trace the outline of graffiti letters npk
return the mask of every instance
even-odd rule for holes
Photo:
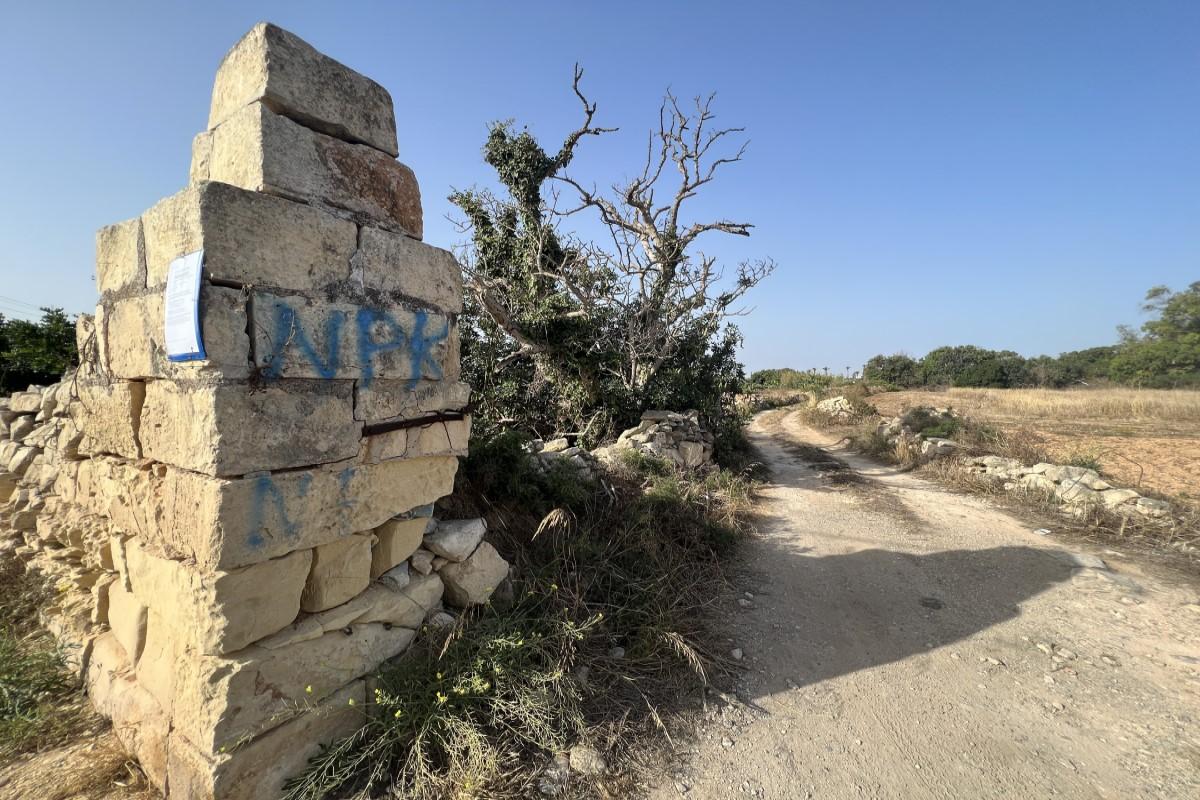
[[[366,387],[376,378],[408,380],[414,384],[423,378],[438,380],[443,377],[446,359],[452,356],[451,325],[447,316],[395,306],[389,309],[314,301],[301,297],[282,297],[258,295],[253,304],[256,362],[268,379],[282,378],[360,379]]]

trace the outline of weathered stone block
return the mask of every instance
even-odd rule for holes
[[[162,790],[166,785],[168,765],[168,739],[170,728],[170,720],[166,712],[150,693],[130,676],[117,676],[107,704],[107,712],[111,718],[114,733],[126,751],[135,757],[152,785]]]
[[[148,614],[147,608],[132,592],[125,589],[120,581],[108,589],[108,623],[115,638],[121,645],[130,663],[136,665],[142,655],[146,641]]]
[[[399,458],[411,458],[438,455],[467,456],[471,423],[470,417],[463,419],[434,422],[427,425],[383,432],[365,437],[364,460],[370,463]]]
[[[454,606],[465,607],[486,602],[499,584],[507,577],[509,566],[488,542],[482,542],[473,554],[466,560],[460,563],[449,563],[439,573],[445,585],[445,597],[447,602]]]
[[[434,530],[424,537],[423,547],[438,555],[454,562],[463,562],[474,553],[486,533],[487,525],[483,518],[461,520],[443,520],[438,522]]]
[[[300,603],[300,608],[307,612],[318,612],[338,606],[365,590],[371,579],[372,549],[373,538],[370,534],[353,534],[342,539],[318,546],[312,552],[312,562]]]
[[[381,85],[321,53],[295,35],[269,23],[260,23],[242,38],[223,59],[216,75],[208,124],[212,130],[249,103],[261,101],[274,111],[339,139],[367,144],[394,157],[398,154],[394,112],[391,96]]]
[[[34,414],[41,409],[41,394],[40,389],[34,390],[13,393],[9,399],[9,405],[10,411],[16,414]]]
[[[350,143],[319,133],[272,112],[264,103],[253,103],[235,112],[213,131],[207,179],[251,190],[340,209],[364,223],[374,223],[419,238],[423,230],[420,192],[413,170],[372,147]]]
[[[213,756],[204,754],[177,731],[172,732],[169,749],[169,782],[172,796],[188,800],[217,797],[223,800],[259,800],[282,797],[285,780],[302,772],[309,760],[319,754],[322,748],[354,732],[364,721],[365,690],[363,681],[356,681],[300,717],[240,747]]]
[[[208,657],[190,658],[179,665],[179,678],[173,712],[175,727],[192,743],[211,753],[273,728],[303,712],[306,706],[321,700],[374,669],[385,660],[403,652],[414,638],[415,630],[379,623],[350,626],[348,635],[343,629],[273,650],[254,646],[227,658]]]
[[[152,608],[148,612],[146,631],[146,644],[135,668],[138,685],[150,693],[169,716],[172,712],[177,678],[181,664],[193,657],[185,649],[186,632],[181,636],[178,621],[162,615]]]
[[[356,224],[307,205],[221,183],[202,182],[156,204],[142,216],[145,235],[148,284],[151,288],[165,285],[170,262],[183,255],[203,249],[205,253],[205,274],[212,279],[297,290],[310,290],[348,279],[349,261],[356,248]]]
[[[313,558],[312,551],[304,550],[236,570],[202,574],[183,562],[156,557],[132,542],[126,546],[126,558],[134,593],[139,600],[173,625],[172,635],[182,646],[200,653],[219,654],[236,651],[291,624],[300,611],[301,597]]]
[[[105,457],[79,463],[74,484],[77,502],[96,513],[110,514],[118,526],[155,551],[176,559],[193,559],[199,572],[233,569],[333,541],[355,532],[371,530],[409,509],[431,503],[452,491],[457,458],[435,457],[367,465],[347,464],[232,480],[219,479],[161,465],[149,472]]]
[[[361,424],[353,420],[352,385],[344,382],[322,382],[277,384],[260,389],[241,384],[196,385],[188,387],[165,381],[148,383],[140,428],[143,455],[154,460],[211,475],[241,475],[258,471],[294,468],[343,460],[357,455]]]
[[[456,314],[462,311],[463,289],[461,268],[451,252],[414,240],[409,236],[365,225],[360,231],[359,246],[352,260],[352,281],[370,292],[381,292],[390,297],[402,296],[428,304],[442,311]]]
[[[279,296],[261,293],[255,295],[253,306],[256,362],[268,379],[289,378],[358,379],[369,386],[376,380],[406,380],[414,387],[423,377],[437,381],[448,375],[457,376],[459,370],[456,326],[444,315],[396,306],[384,308],[312,300],[299,296]]]
[[[355,390],[355,418],[371,423],[375,423],[401,419],[410,419],[441,411],[461,410],[468,405],[470,398],[470,386],[455,380],[433,381],[421,381],[414,387],[410,381],[376,380],[367,385],[357,382]]]
[[[146,269],[145,248],[140,217],[101,228],[96,235],[96,278],[97,290],[100,294],[145,288],[146,283]]]
[[[77,449],[83,455],[113,454],[134,460],[141,457],[138,433],[141,411],[145,394],[145,384],[140,382],[117,381],[106,384],[85,384],[77,387],[78,401],[71,405],[72,422],[81,433]]]
[[[432,523],[428,518],[418,517],[409,519],[397,519],[389,520],[374,530],[376,541],[372,554],[370,577],[375,579],[407,560],[421,545],[424,534]]]
[[[178,380],[213,374],[230,379],[244,379],[250,374],[249,340],[247,333],[246,300],[240,291],[203,284],[200,303],[201,331],[207,358],[200,361],[175,363],[168,361],[165,344],[164,301],[162,291],[113,302],[98,319],[103,345],[100,349],[101,363],[113,377],[129,379],[170,378]]]

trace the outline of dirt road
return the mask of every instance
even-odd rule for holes
[[[1030,526],[985,503],[855,456],[803,425],[793,412],[778,410],[760,415],[750,428],[753,439],[773,473],[764,495],[761,538],[752,543],[742,603],[730,604],[744,671],[735,697],[716,698],[692,741],[676,740],[681,760],[650,795],[657,800],[723,798],[1200,798],[1200,593],[1190,579],[1121,554],[1033,533]],[[1099,556],[1107,568],[1084,566]],[[851,469],[829,461],[827,451]]]

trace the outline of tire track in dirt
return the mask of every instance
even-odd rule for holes
[[[1098,551],[1112,569],[1081,568],[1072,561],[1076,552],[1032,533],[1028,525],[974,497],[959,495],[898,469],[873,463],[808,428],[794,412],[778,410],[757,416],[749,432],[773,478],[763,492],[761,536],[747,547],[744,605],[728,597],[732,648],[745,652],[736,694],[762,710],[756,714],[739,702],[717,705],[699,719],[691,742],[679,741],[678,765],[661,776],[651,798],[1067,797],[1071,798],[1186,797],[1200,794],[1198,724],[1200,717],[1200,598],[1189,582],[1136,558]]]

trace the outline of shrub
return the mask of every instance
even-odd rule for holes
[[[962,429],[962,419],[950,412],[940,412],[928,407],[917,407],[907,412],[902,419],[902,423],[910,428],[913,432],[929,438],[952,438]]]
[[[661,710],[670,709],[689,684],[704,685],[718,665],[705,613],[723,582],[721,562],[745,531],[752,484],[745,478],[720,469],[701,475],[679,473],[654,459],[630,456],[601,483],[582,483],[582,497],[567,492],[569,506],[551,506],[564,496],[552,479],[519,466],[529,458],[509,439],[476,449],[464,466],[460,502],[487,507],[492,541],[513,564],[512,605],[496,602],[464,613],[450,631],[424,631],[414,651],[380,670],[376,696],[359,731],[321,754],[288,791],[292,800],[384,791],[411,798],[528,796],[540,763],[582,739],[605,740],[646,728]],[[519,470],[522,492],[507,498],[496,491],[512,485],[504,468]]]
[[[4,587],[0,602],[0,762],[15,755],[59,742],[81,727],[83,715],[66,668],[64,656],[51,637],[36,625],[38,608],[46,601],[47,593],[38,577],[27,572],[19,561],[9,556],[0,556],[0,586]]]

